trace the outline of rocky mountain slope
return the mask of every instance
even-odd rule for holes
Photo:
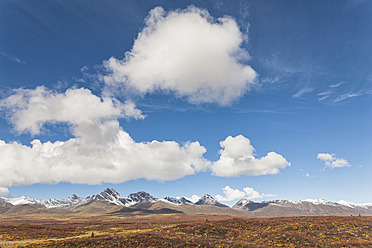
[[[222,204],[216,200],[211,196],[207,194],[205,195],[198,200],[194,205],[208,205],[220,207],[229,207],[226,205]]]

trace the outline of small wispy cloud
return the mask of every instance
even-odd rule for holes
[[[324,88],[317,94],[318,100],[318,101],[329,100],[330,102],[337,103],[346,100],[346,99],[358,97],[366,94],[370,94],[368,90],[360,90],[358,91],[350,89],[345,89],[344,85],[345,86],[347,86],[345,81],[341,81],[333,84],[329,84],[324,90]]]
[[[272,84],[276,83],[280,81],[280,77],[276,76],[274,77],[268,77],[261,79],[262,84],[263,83],[267,83]]]
[[[281,75],[279,76],[291,75],[299,73],[306,71],[307,68],[302,68],[304,67],[298,64],[292,64],[287,62],[286,58],[282,58],[282,57],[279,53],[275,53],[268,57],[260,59],[260,64],[262,65],[273,73],[273,75]]]
[[[312,92],[314,90],[311,88],[304,88],[300,90],[292,96],[294,97],[292,98],[301,98],[304,94]]]
[[[344,84],[344,82],[340,82],[335,84],[329,85],[330,88],[335,88],[340,86]]]
[[[364,95],[364,92],[363,91],[359,91],[359,92],[352,93],[348,93],[340,95],[340,96],[333,100],[335,101],[332,102],[339,102],[344,100],[350,98],[358,97]]]
[[[303,176],[311,178],[315,178],[315,176],[308,173],[307,173]]]
[[[331,91],[327,91],[323,92],[316,94],[319,96],[323,96],[328,95],[332,93]]]
[[[351,10],[354,9],[367,2],[366,0],[351,0],[347,3],[346,8],[347,10]]]
[[[242,0],[240,1],[239,10],[240,8],[239,12],[239,16],[240,15],[242,19],[247,19],[249,16],[249,4],[247,0]]]
[[[321,97],[317,100],[322,101],[326,99],[329,98],[329,95],[326,95]]]
[[[329,98],[332,93],[332,91],[330,90],[326,91],[325,91],[317,94],[318,98],[319,96],[318,100],[321,101],[325,100],[325,99]]]
[[[215,0],[215,5],[213,6],[217,9],[221,9],[222,8],[224,4],[221,0],[217,0],[216,2]]]
[[[7,58],[16,63],[21,64],[25,64],[25,62],[18,58],[14,56],[0,51],[0,55],[1,55]]]
[[[285,109],[274,109],[252,108],[251,109],[245,108],[233,107],[228,109],[233,113],[240,114],[255,113],[259,113],[276,114],[292,114],[294,113],[290,111]]]

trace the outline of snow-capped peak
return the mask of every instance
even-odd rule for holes
[[[235,205],[244,205],[252,201],[249,200],[247,199],[242,199],[238,201]]]
[[[357,204],[352,203],[342,200],[341,200],[337,202],[338,204],[349,207],[354,208],[355,208],[355,205]]]
[[[195,204],[196,205],[210,205],[216,202],[216,200],[211,196],[207,194],[206,194],[198,200]]]
[[[353,203],[342,200],[341,200],[337,202],[338,204],[352,208],[359,207],[367,209],[370,207],[372,207],[372,203],[365,203],[361,204]]]
[[[120,195],[117,191],[111,188],[107,188],[102,192],[98,194],[91,197],[91,201],[92,200],[106,201],[117,205],[125,206],[128,204],[128,200],[124,197]]]
[[[17,205],[30,204],[35,204],[39,203],[38,201],[27,197],[28,196],[20,196],[22,197],[14,198],[4,198],[4,197],[2,198],[4,201],[9,203],[13,205]]]
[[[103,199],[112,200],[123,198],[123,196],[122,196],[115,190],[111,188],[106,188],[104,191],[97,195],[98,196],[102,197]]]
[[[153,197],[153,196],[146,192],[142,191],[135,193],[130,194],[126,197],[124,197],[118,193],[118,192],[111,188],[108,188],[99,194],[92,196],[91,199],[94,200],[107,201],[114,204],[122,206],[126,206],[128,207],[136,204],[142,201],[148,201],[153,202],[157,200],[157,198]]]
[[[222,207],[226,207],[226,205],[222,204],[216,200],[211,196],[207,194],[204,195],[204,196],[199,199],[196,203],[193,204],[196,205],[209,205]]]

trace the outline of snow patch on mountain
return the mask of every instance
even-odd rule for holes
[[[361,204],[353,203],[342,200],[341,200],[337,202],[338,204],[352,208],[356,208],[358,207],[366,209],[372,208],[372,203],[365,203]]]
[[[165,197],[164,199],[160,199],[160,201],[161,201],[172,204],[179,205],[185,204],[190,205],[194,205],[194,203],[184,197],[180,198],[170,197]]]
[[[48,199],[40,200],[39,203],[44,205],[45,207],[50,208],[66,207],[71,206],[77,205],[85,202],[89,199],[87,198],[82,198],[75,194],[73,194],[73,195],[65,199]]]
[[[322,199],[304,199],[306,200],[296,201],[300,203],[307,202],[317,205],[323,204],[324,205],[335,205],[335,203]]]
[[[4,201],[9,203],[13,205],[17,205],[30,204],[36,204],[40,203],[36,200],[29,198],[26,196],[20,196],[22,197],[14,198],[8,198],[2,197],[2,198]]]
[[[93,196],[89,199],[94,200],[107,201],[114,204],[127,207],[132,206],[140,202],[145,201],[153,202],[157,201],[157,198],[153,197],[153,196],[146,192],[142,191],[135,193],[130,194],[126,197],[124,197],[118,193],[118,192],[111,188],[108,188],[99,194]]]
[[[196,203],[193,204],[196,205],[208,205],[222,207],[227,207],[227,206],[221,203],[216,200],[211,196],[209,194],[205,194],[204,196],[199,199]]]
[[[207,205],[221,207],[228,207],[225,205],[220,203],[211,196],[206,194],[202,197],[195,197],[194,202],[186,197],[166,197],[163,199],[159,199],[146,192],[142,191],[130,194],[125,197],[121,195],[115,190],[111,188],[107,188],[101,193],[89,197],[83,198],[75,194],[65,199],[52,199],[38,200],[29,198],[26,196],[15,198],[0,197],[0,202],[9,203],[13,205],[32,204],[40,204],[48,208],[70,207],[93,201],[106,201],[121,206],[130,207],[143,201],[152,202],[161,201],[169,204],[180,205],[184,204],[191,205]],[[342,200],[337,202],[333,202],[322,199],[309,199],[297,201],[281,200],[275,200],[256,202],[246,199],[240,199],[232,208],[241,210],[254,211],[267,206],[277,206],[288,209],[292,209],[304,211],[308,211],[312,213],[325,213],[331,209],[338,209],[339,213],[344,213],[344,211],[357,211],[362,213],[369,213],[372,208],[372,203],[357,204]]]

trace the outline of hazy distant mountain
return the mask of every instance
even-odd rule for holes
[[[112,188],[107,188],[103,192],[89,197],[83,198],[75,194],[65,199],[56,199],[38,200],[29,198],[25,196],[14,198],[10,198],[0,197],[0,214],[22,214],[45,213],[52,213],[67,214],[71,213],[92,214],[102,214],[104,213],[132,215],[139,214],[169,214],[173,213],[204,214],[242,215],[251,216],[288,216],[311,215],[372,215],[372,204],[357,204],[344,201],[340,201],[336,203],[321,199],[310,199],[298,201],[279,200],[255,202],[245,199],[238,201],[233,207],[229,207],[217,201],[211,196],[207,194],[194,203],[184,197],[179,198],[167,197],[163,199],[159,199],[144,191],[140,191],[136,193],[132,193],[125,197],[121,195]]]
[[[304,215],[356,215],[360,214],[365,215],[372,215],[372,204],[358,204],[350,203],[343,201],[336,203],[321,199],[310,199],[298,201],[280,200],[257,202],[249,201],[251,200],[242,199],[235,204],[233,208],[245,211],[251,215],[268,216],[281,216]]]
[[[48,208],[55,208],[72,206],[80,204],[87,201],[87,198],[82,198],[75,194],[73,194],[73,195],[65,199],[53,199],[43,200],[37,201],[41,204]]]
[[[336,203],[338,203],[338,204],[352,208],[359,208],[363,209],[372,210],[372,203],[357,204],[348,202],[343,200],[340,201]]]

